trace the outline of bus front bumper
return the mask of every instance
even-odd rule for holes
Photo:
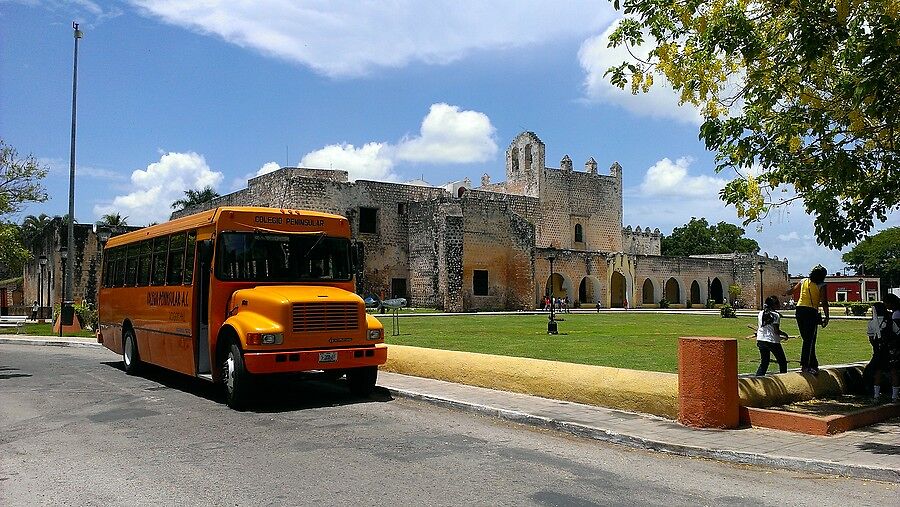
[[[245,352],[244,357],[244,363],[248,372],[256,374],[300,372],[317,370],[342,369],[383,365],[387,359],[387,345],[378,343],[375,347],[366,347],[342,349],[305,350],[268,352]]]

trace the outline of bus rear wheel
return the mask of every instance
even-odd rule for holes
[[[376,366],[356,368],[347,370],[347,378],[351,393],[362,396],[371,394],[376,384],[378,370]]]
[[[140,361],[135,334],[132,329],[126,329],[123,333],[123,360],[125,372],[129,375],[136,375],[140,370]]]
[[[227,405],[232,409],[242,411],[248,406],[252,388],[251,381],[251,374],[245,368],[241,351],[237,344],[231,343],[228,349],[222,364],[222,377],[224,385]]]

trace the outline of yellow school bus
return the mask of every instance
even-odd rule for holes
[[[122,356],[126,373],[135,374],[144,362],[223,384],[228,406],[242,410],[252,398],[254,379],[261,375],[322,370],[327,378],[345,377],[353,393],[368,394],[377,380],[377,366],[386,363],[387,354],[382,323],[366,312],[363,300],[354,291],[354,258],[348,219],[342,216],[299,210],[251,207],[221,207],[110,238],[105,247],[100,292],[98,342]]]

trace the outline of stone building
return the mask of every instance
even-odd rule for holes
[[[348,216],[356,240],[363,244],[364,270],[358,282],[359,293],[407,298],[411,305],[457,311],[539,308],[545,293],[591,307],[656,306],[663,297],[674,306],[702,305],[709,298],[721,303],[728,298],[728,286],[739,285],[744,304],[757,306],[760,293],[782,295],[788,290],[788,261],[751,254],[737,254],[684,257],[661,257],[659,229],[623,226],[622,167],[614,162],[606,175],[598,173],[598,163],[591,157],[579,171],[566,155],[558,168],[546,167],[544,144],[532,131],[517,135],[506,151],[506,181],[493,183],[485,173],[476,189],[468,178],[436,188],[423,182],[397,183],[361,180],[350,182],[346,171],[287,167],[249,180],[247,187],[199,207],[176,212],[173,218],[223,205],[250,205],[310,209]]]

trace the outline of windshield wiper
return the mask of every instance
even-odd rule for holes
[[[320,244],[322,240],[325,236],[325,231],[320,231],[322,232],[317,233],[318,236],[313,244],[307,251],[304,256],[305,258],[309,258],[310,253]]]

